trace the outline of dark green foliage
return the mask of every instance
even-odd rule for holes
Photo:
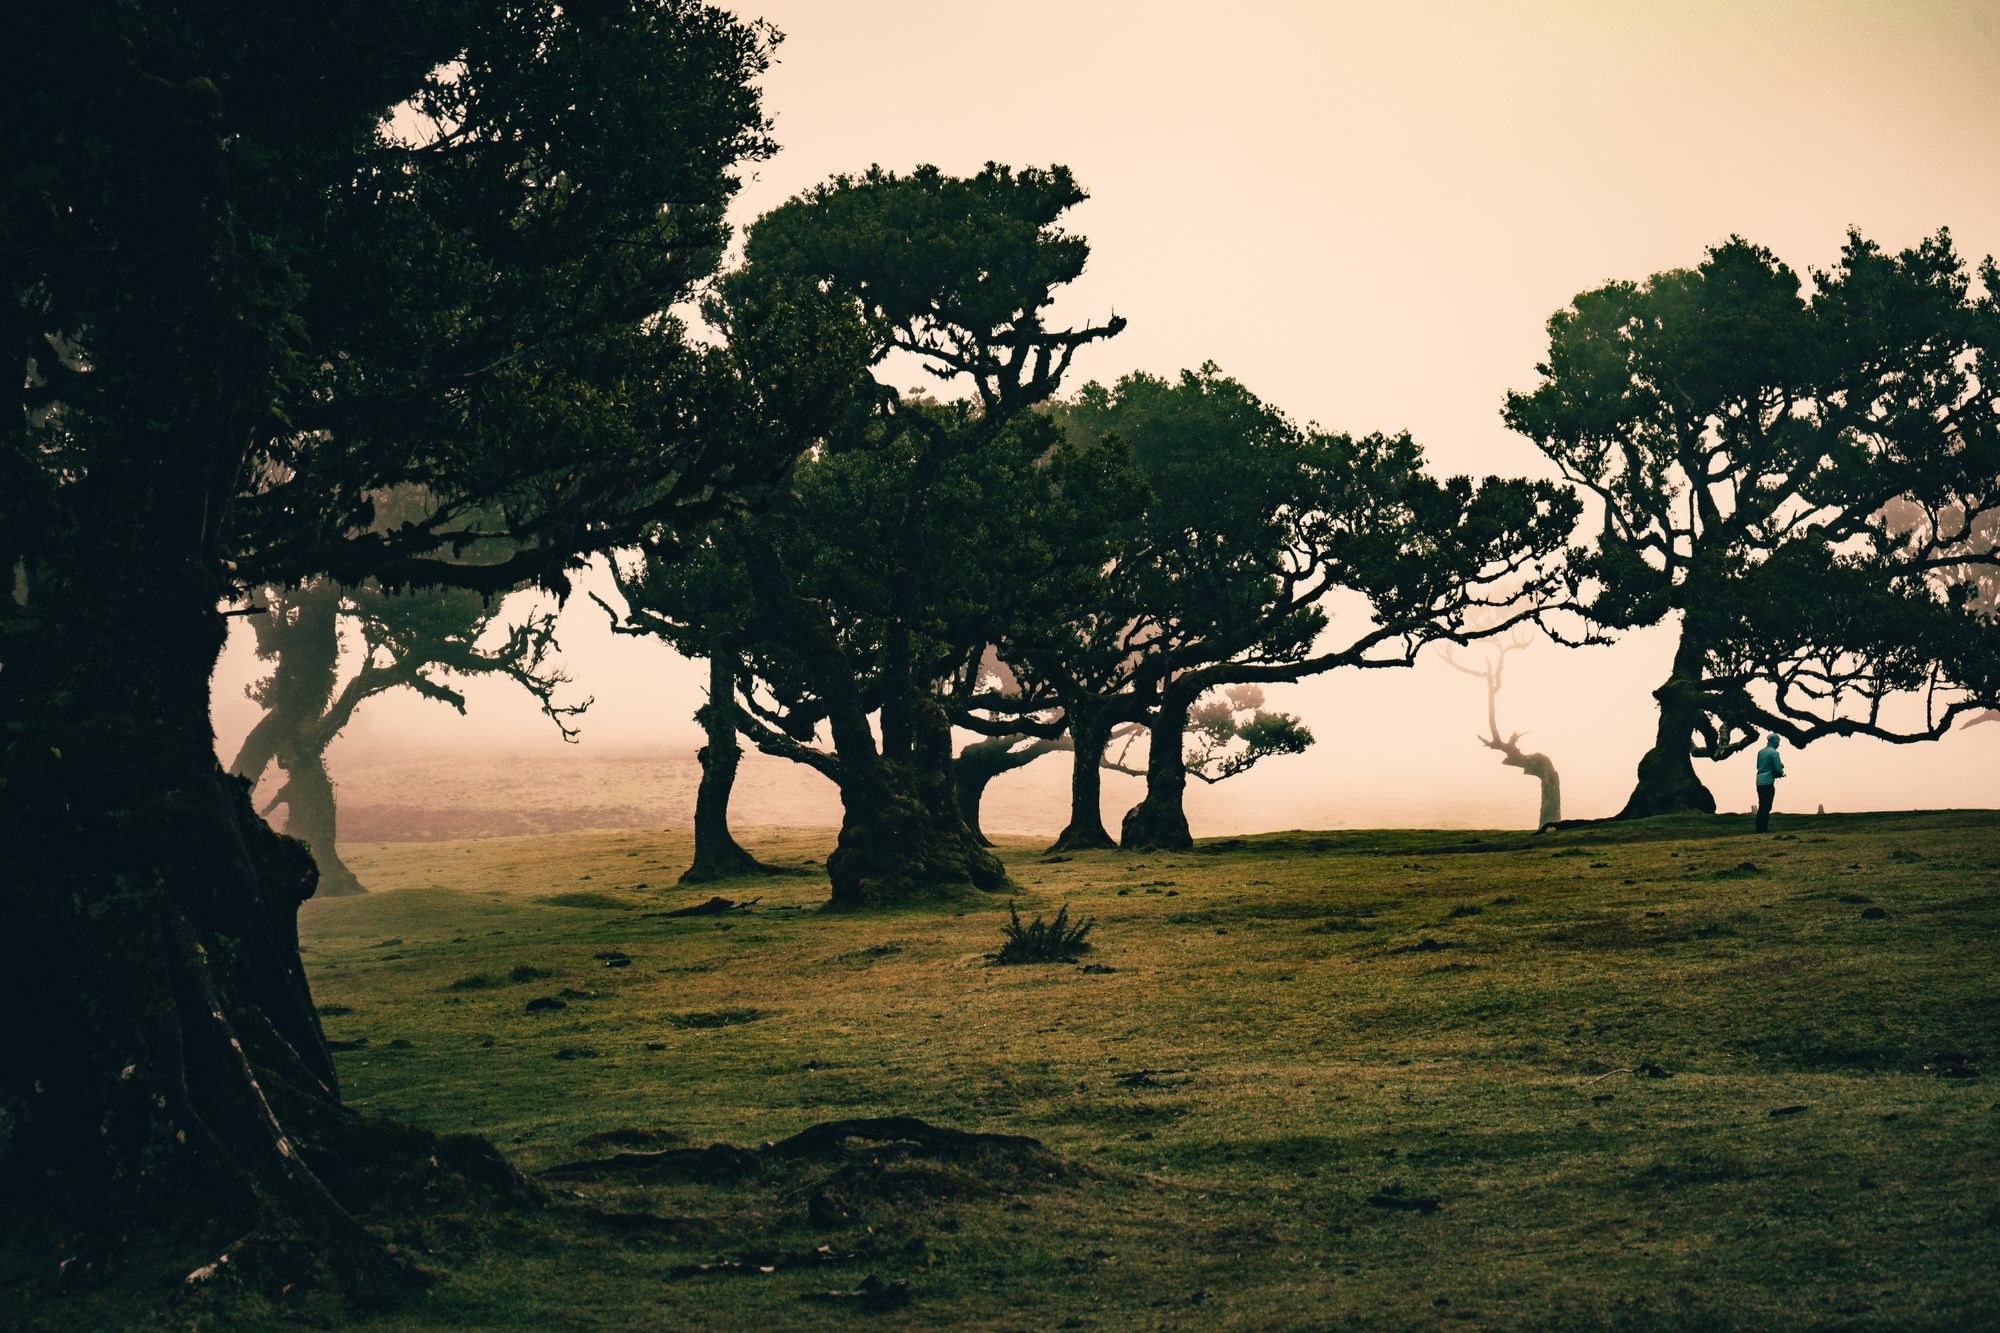
[[[1659,690],[1660,726],[1625,814],[1714,808],[1689,759],[1726,757],[1773,730],[1799,744],[1824,736],[1863,735],[1896,742],[1932,738],[2000,695],[2000,629],[1979,608],[1996,562],[1990,539],[2000,508],[2000,300],[1992,261],[1981,267],[1982,295],[1945,232],[1894,255],[1851,232],[1837,264],[1805,284],[1770,252],[1738,238],[1712,249],[1699,266],[1586,291],[1549,320],[1549,351],[1537,389],[1508,395],[1505,417],[1604,507],[1598,545],[1575,556],[1600,626],[1648,625],[1679,612],[1681,640],[1670,677]]]
[[[1003,944],[998,953],[990,956],[994,966],[1074,962],[1079,954],[1092,948],[1086,938],[1095,925],[1094,918],[1086,917],[1075,923],[1069,921],[1067,904],[1060,908],[1053,919],[1045,922],[1039,913],[1024,927],[1013,904],[1009,902],[1009,924],[1002,927]]]
[[[647,565],[622,572],[626,629],[662,634],[730,667],[711,689],[709,754],[723,767],[731,763],[719,712],[763,751],[811,765],[841,786],[843,841],[827,864],[836,903],[857,906],[1004,883],[1004,873],[960,815],[949,767],[954,700],[978,688],[986,646],[1051,567],[1087,568],[1094,553],[1063,527],[1101,455],[1071,449],[1035,407],[1054,392],[1076,349],[1119,330],[1123,322],[1051,330],[1043,319],[1058,287],[1080,272],[1086,246],[1058,222],[1083,196],[1063,168],[1017,171],[996,165],[963,179],[929,168],[837,178],[779,207],[751,227],[743,267],[724,282],[715,317],[726,323],[777,293],[810,306],[838,338],[829,339],[815,373],[831,385],[854,380],[844,413],[821,420],[810,453],[756,515],[706,536],[695,565],[673,569],[679,550],[649,551]],[[899,394],[866,373],[894,352],[916,356],[933,375],[971,392],[965,401],[937,402]]]

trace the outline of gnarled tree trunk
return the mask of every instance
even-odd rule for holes
[[[1669,679],[1654,693],[1660,707],[1655,742],[1639,763],[1636,786],[1617,819],[1628,819],[1683,812],[1715,813],[1716,805],[1714,797],[1696,775],[1693,766],[1694,735],[1701,718],[1697,692],[1703,658],[1702,646],[1684,625]]]
[[[1504,764],[1519,768],[1539,781],[1540,787],[1540,799],[1537,828],[1544,829],[1562,820],[1560,779],[1553,761],[1546,755],[1539,753],[1520,753],[1503,759]]]
[[[841,789],[844,817],[836,849],[826,860],[832,891],[829,907],[840,909],[893,905],[970,890],[997,891],[1009,883],[1003,865],[981,842],[960,814],[952,781],[950,727],[941,710],[928,702],[916,712],[912,753],[907,760],[883,758],[854,746],[842,755]]]
[[[338,728],[328,726],[327,712],[338,678],[341,589],[331,580],[324,579],[284,595],[278,602],[278,620],[267,615],[256,622],[260,653],[274,659],[273,676],[254,694],[268,710],[247,735],[229,769],[255,785],[274,760],[287,778],[262,809],[267,816],[280,805],[285,806],[285,833],[305,843],[319,871],[319,897],[358,895],[367,891],[337,853],[337,795],[324,763],[324,752]]]
[[[334,1188],[365,1135],[339,1092],[298,952],[295,918],[317,875],[302,845],[273,833],[252,811],[246,787],[217,764],[208,710],[208,679],[223,639],[217,592],[181,544],[164,533],[134,533],[126,556],[90,561],[33,589],[49,632],[32,653],[8,659],[8,693],[33,725],[6,744],[0,830],[12,867],[0,906],[0,937],[14,943],[6,968],[9,1057],[0,1063],[0,1188],[13,1206],[42,1206],[91,1230],[113,1250],[142,1235],[212,1258],[226,1247],[242,1271],[255,1271],[255,1255],[297,1278],[317,1272],[352,1290],[407,1280],[406,1267],[361,1227]]]
[[[288,777],[272,799],[266,811],[282,803],[286,808],[286,835],[304,843],[319,872],[317,896],[330,897],[358,895],[367,891],[338,854],[336,843],[337,809],[335,791],[320,750],[310,745],[293,745],[280,750],[278,760]]]
[[[1123,817],[1120,845],[1129,850],[1185,850],[1193,845],[1184,805],[1187,777],[1182,741],[1196,694],[1170,687],[1162,696],[1149,722],[1150,734],[1145,797]]]

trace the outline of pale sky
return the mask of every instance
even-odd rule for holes
[[[1967,255],[2000,252],[2000,1],[1601,3],[1023,3],[971,5],[793,0],[750,7],[788,34],[765,88],[782,152],[745,182],[737,218],[747,220],[835,172],[932,163],[961,174],[993,161],[1069,165],[1092,196],[1070,220],[1093,243],[1090,267],[1057,309],[1080,321],[1116,310],[1129,330],[1078,357],[1073,384],[1141,369],[1167,374],[1209,359],[1294,416],[1346,431],[1410,429],[1440,470],[1548,475],[1538,453],[1499,422],[1502,394],[1532,385],[1546,318],[1582,288],[1698,262],[1704,247],[1739,232],[1802,270],[1832,262],[1849,225],[1894,248],[1947,224]],[[1322,743],[1190,800],[1197,834],[1302,825],[1531,822],[1534,784],[1473,743],[1484,716],[1481,684],[1433,665],[1323,679],[1272,694],[1272,705],[1301,713]],[[1559,763],[1570,815],[1610,814],[1623,800],[1653,725],[1651,690],[1664,674],[1671,643],[1657,631],[1599,650],[1542,647],[1511,660],[1501,720]],[[1792,755],[1781,809],[2000,806],[2000,725],[1921,746],[1826,741]],[[655,646],[608,635],[597,607],[580,598],[564,616],[569,670],[599,702],[587,719],[583,748],[691,750],[701,671]],[[411,697],[373,701],[333,757],[378,745],[503,746],[530,758],[559,744],[521,697],[480,683],[468,719]],[[217,728],[226,751],[252,720],[240,689],[255,663],[234,639],[217,681]],[[1704,772],[1726,809],[1750,804],[1748,755]],[[1059,762],[1045,765],[1011,781],[1063,781]]]

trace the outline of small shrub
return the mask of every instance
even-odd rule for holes
[[[552,970],[532,965],[522,964],[514,967],[509,974],[511,981],[517,984],[550,977],[554,975]]]
[[[1038,913],[1030,924],[1023,925],[1014,906],[1009,904],[1010,922],[1002,928],[1004,938],[1001,950],[990,958],[995,966],[1077,961],[1077,955],[1091,947],[1085,938],[1095,925],[1094,918],[1085,918],[1075,923],[1069,922],[1066,903],[1048,923]]]

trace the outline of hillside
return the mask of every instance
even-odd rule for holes
[[[1295,833],[1207,842],[1186,855],[1089,854],[1062,861],[1007,848],[1022,911],[1095,917],[1085,966],[990,967],[1007,904],[848,917],[818,913],[825,885],[811,874],[720,887],[749,910],[711,918],[661,915],[708,896],[672,886],[687,849],[678,838],[639,831],[355,847],[354,866],[381,893],[305,906],[306,957],[352,1103],[431,1128],[487,1135],[528,1172],[635,1151],[766,1143],[836,1118],[903,1115],[1041,1144],[834,1146],[801,1155],[681,1154],[638,1171],[598,1164],[547,1179],[555,1209],[493,1231],[443,1208],[400,1234],[442,1272],[435,1291],[382,1326],[733,1327],[850,1321],[860,1306],[883,1305],[885,1326],[1971,1327],[2000,1303],[2000,1102],[1995,1101],[2000,818],[1986,812],[1783,819],[1766,840],[1736,821],[1662,822],[1543,835],[1446,832]],[[760,855],[812,869],[830,842],[825,830],[759,829],[744,838]]]

